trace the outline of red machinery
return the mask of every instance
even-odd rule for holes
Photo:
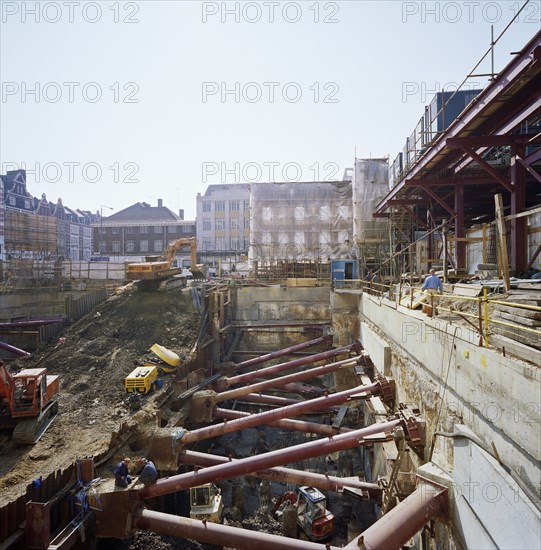
[[[24,369],[16,374],[11,374],[4,363],[0,361],[0,428],[14,428],[12,440],[16,445],[34,444],[41,436],[53,420],[58,410],[58,403],[56,399],[59,389],[59,375],[47,375],[47,368],[34,368]]]

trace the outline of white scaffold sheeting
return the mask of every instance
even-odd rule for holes
[[[251,218],[250,259],[262,262],[273,262],[281,260],[322,261],[347,255],[353,231],[352,212],[352,187],[350,182],[293,182],[289,183],[252,183],[250,200]]]

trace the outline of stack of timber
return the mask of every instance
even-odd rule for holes
[[[518,326],[516,328],[502,325],[496,325],[498,333],[521,343],[537,348],[541,348],[541,291],[535,290],[530,290],[520,289],[511,291],[505,301],[515,305],[504,305],[498,304],[495,309],[494,315],[496,320]],[[534,306],[529,308],[523,308],[519,306]],[[537,334],[531,331],[537,331]]]

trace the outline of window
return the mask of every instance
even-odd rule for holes
[[[240,209],[240,201],[236,200],[234,200],[229,202],[229,210],[232,211],[239,211]]]
[[[9,199],[9,204],[13,206],[17,205],[16,204],[16,198],[14,196],[10,196]]]
[[[345,218],[349,218],[349,207],[347,206],[339,206],[338,209],[337,213],[339,217]]]
[[[248,218],[244,218],[244,228],[245,230],[249,230],[250,228],[250,219]]]
[[[163,233],[163,229],[162,226],[154,226],[153,230],[154,234],[159,234]]]
[[[294,209],[294,218],[297,220],[302,220],[304,219],[305,211],[304,206],[296,206]]]
[[[162,252],[163,250],[163,242],[160,238],[160,240],[154,240],[154,252]]]
[[[120,228],[118,227],[113,227],[112,230],[112,234],[120,234]]]
[[[216,240],[216,250],[221,251],[225,250],[225,237],[217,237]]]
[[[233,230],[238,230],[239,228],[239,219],[237,218],[231,218],[229,221],[230,229]]]
[[[100,241],[99,246],[99,252],[101,253],[105,253],[106,251],[106,242],[104,241]]]
[[[237,237],[231,237],[230,242],[230,250],[239,250],[239,238]]]
[[[212,229],[211,224],[211,219],[207,218],[204,218],[203,221],[203,231],[209,231]]]
[[[216,201],[215,204],[215,211],[225,211],[225,201]]]
[[[120,241],[113,241],[112,246],[112,252],[115,253],[120,253],[121,248],[120,244],[121,245]]]
[[[215,229],[218,230],[224,230],[225,228],[225,218],[216,218],[215,221]]]
[[[106,235],[107,233],[107,229],[105,228],[100,227],[98,232],[99,232],[100,235]]]
[[[141,240],[139,245],[140,251],[141,252],[148,252],[149,247],[149,243],[148,240]]]
[[[271,206],[267,206],[262,208],[262,216],[263,220],[268,221],[270,221],[272,217],[272,208]]]
[[[135,242],[133,241],[126,241],[125,245],[125,249],[126,253],[129,253],[134,252],[135,248]]]
[[[145,234],[149,233],[149,227],[147,226],[140,226],[140,234]]]
[[[206,239],[203,239],[203,250],[208,251],[213,249],[212,242],[212,240],[208,238],[204,238]]]
[[[249,209],[249,200],[244,200],[243,203],[243,207],[244,211],[248,211]]]
[[[202,211],[205,212],[211,212],[211,202],[209,201],[203,201],[202,206]]]
[[[326,205],[320,207],[320,219],[323,221],[329,221],[330,219],[330,206]]]
[[[30,207],[30,200],[26,199],[25,200],[25,209],[30,209],[31,205]]]
[[[129,227],[125,227],[125,234],[134,234],[134,227],[128,226]]]
[[[193,225],[186,225],[182,226],[184,235],[185,234],[195,234],[195,226]]]

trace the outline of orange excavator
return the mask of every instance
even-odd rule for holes
[[[0,429],[13,429],[12,441],[17,445],[26,445],[33,444],[38,441],[54,419],[58,411],[59,375],[47,375],[47,368],[35,368],[23,369],[15,374],[11,374],[4,363],[0,360]]]
[[[190,270],[193,275],[194,279],[204,279],[203,265],[197,265],[197,240],[193,237],[176,239],[170,243],[161,256],[146,256],[144,262],[132,263],[127,266],[127,279],[139,282],[141,288],[145,290],[153,290],[160,288],[169,290],[179,286],[186,286],[186,277],[181,276],[181,268],[173,268],[172,265],[176,252],[183,247],[190,247],[191,257],[191,263]]]

